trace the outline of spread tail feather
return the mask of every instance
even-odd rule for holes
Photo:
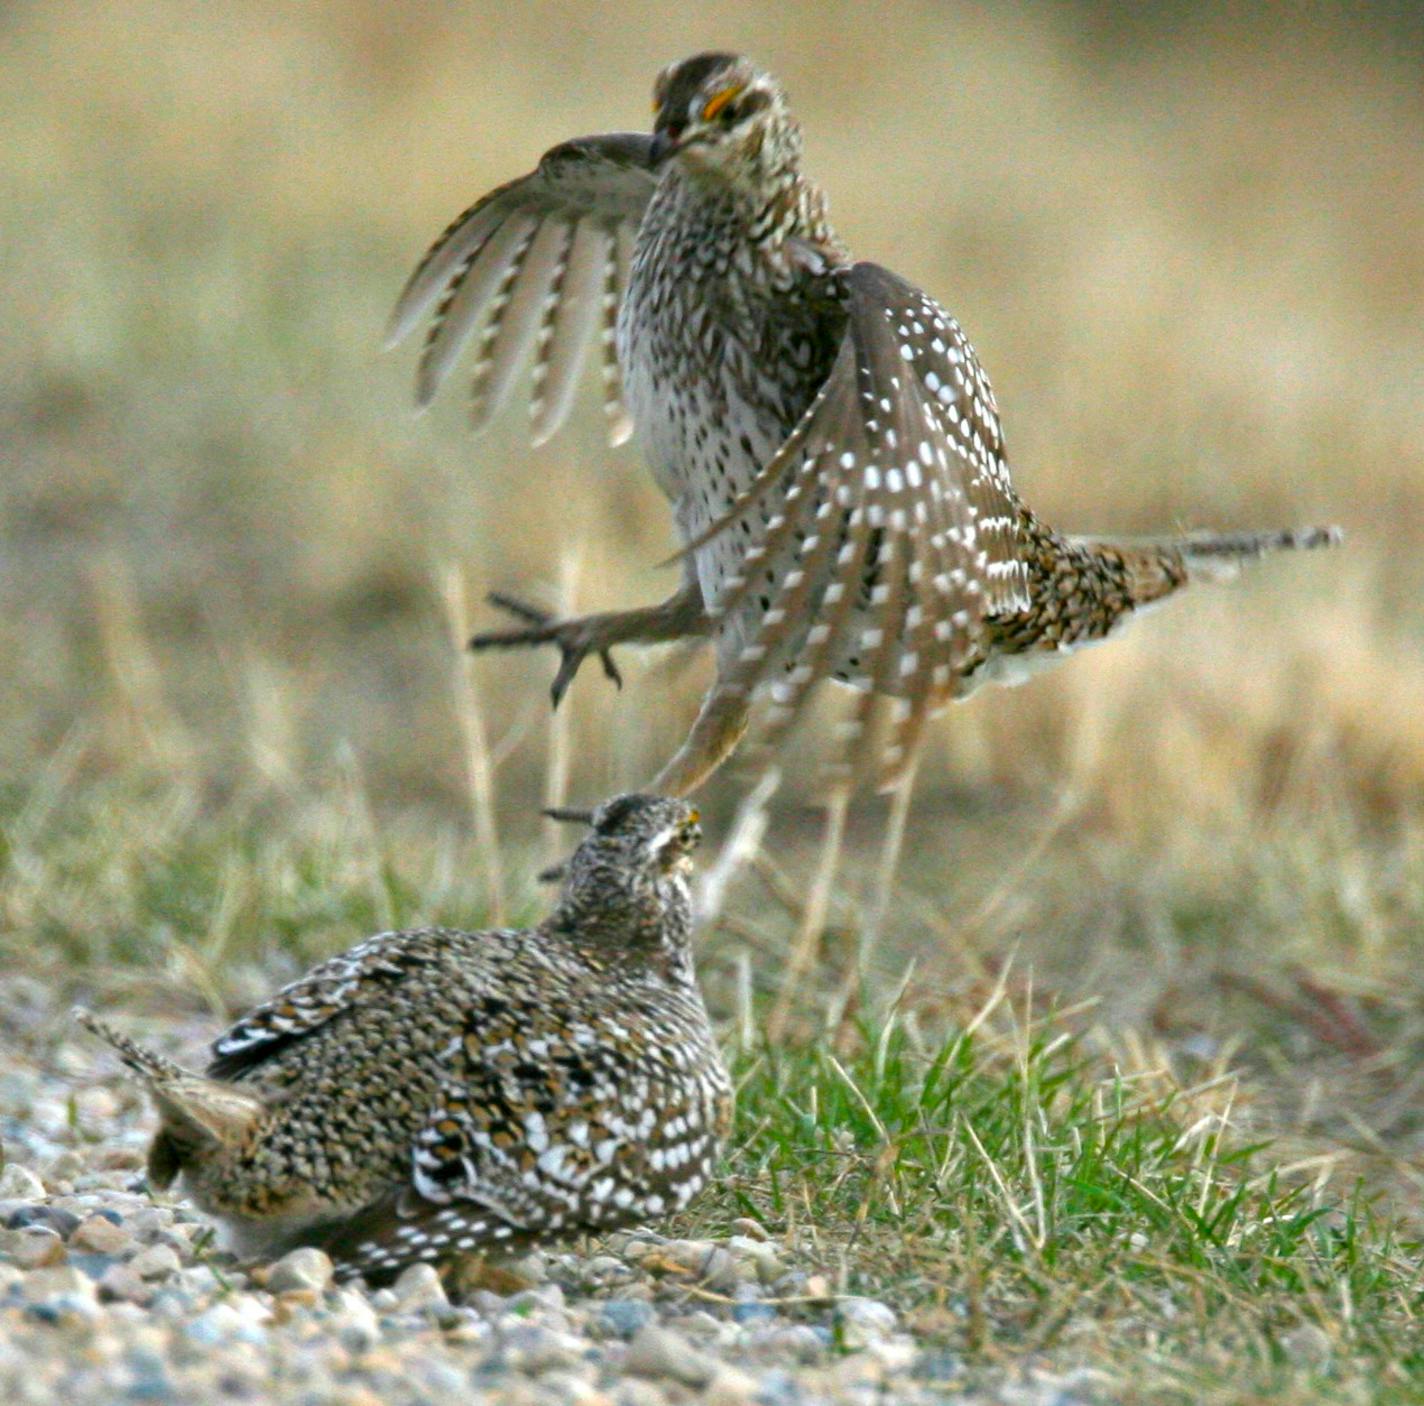
[[[81,1006],[73,1008],[73,1018],[116,1051],[127,1068],[146,1085],[160,1113],[163,1123],[150,1155],[150,1171],[161,1184],[166,1184],[194,1154],[240,1143],[253,1131],[265,1108],[260,1098],[226,1082],[202,1077],[139,1044]]]

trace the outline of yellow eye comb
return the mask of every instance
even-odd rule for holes
[[[703,122],[711,122],[727,105],[734,98],[744,89],[745,84],[738,84],[722,90],[709,99],[703,109],[701,116]]]

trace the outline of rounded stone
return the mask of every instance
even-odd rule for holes
[[[109,1254],[120,1254],[132,1244],[133,1237],[126,1227],[101,1212],[96,1212],[80,1222],[70,1236],[71,1247],[77,1250]]]
[[[168,1277],[181,1267],[181,1261],[177,1251],[167,1244],[153,1244],[138,1253],[129,1263],[129,1267],[143,1280],[160,1280]]]
[[[45,1226],[34,1225],[0,1232],[0,1252],[21,1269],[27,1270],[63,1263],[66,1257],[65,1243],[55,1231]]]
[[[31,1200],[43,1197],[46,1193],[44,1185],[39,1176],[28,1168],[16,1163],[9,1163],[0,1173],[0,1199]]]
[[[329,1301],[330,1308],[329,1325],[344,1347],[350,1352],[364,1352],[381,1338],[379,1321],[367,1298],[356,1288],[344,1287],[337,1290]]]
[[[769,1398],[761,1394],[759,1384],[754,1377],[737,1367],[723,1363],[706,1386],[702,1398],[703,1406],[754,1406],[754,1402],[766,1402]]]
[[[34,1270],[27,1274],[22,1283],[22,1292],[27,1301],[39,1302],[67,1296],[82,1299],[91,1302],[96,1298],[96,1289],[92,1279],[70,1264],[50,1266]]]
[[[694,1348],[683,1335],[671,1329],[650,1323],[638,1331],[629,1346],[624,1363],[625,1372],[654,1379],[669,1379],[695,1389],[705,1387],[715,1376],[719,1364],[706,1354]]]
[[[1293,1364],[1321,1372],[1329,1364],[1334,1348],[1329,1336],[1316,1323],[1304,1322],[1282,1335],[1280,1342],[1285,1355]]]
[[[739,1301],[730,1309],[732,1320],[739,1325],[761,1324],[774,1322],[779,1315],[774,1305],[752,1299]]]
[[[849,1349],[861,1349],[890,1337],[896,1331],[898,1320],[893,1310],[884,1303],[867,1298],[849,1297],[837,1302],[834,1317],[836,1335],[841,1345]]]
[[[53,1231],[66,1240],[80,1223],[80,1217],[68,1210],[44,1202],[25,1204],[11,1214],[8,1221],[9,1228],[20,1229],[29,1226],[43,1226]]]
[[[152,1289],[134,1269],[131,1263],[114,1263],[98,1280],[101,1298],[131,1303],[143,1303],[152,1297]]]
[[[76,1177],[87,1170],[83,1157],[76,1150],[69,1148],[59,1153],[46,1168],[45,1173],[47,1179],[52,1183],[71,1182]]]
[[[410,1266],[401,1273],[392,1287],[395,1302],[393,1307],[402,1312],[409,1312],[432,1307],[446,1307],[449,1301],[438,1273],[432,1265],[425,1263],[418,1263]]]
[[[243,1324],[242,1316],[229,1304],[221,1303],[212,1306],[204,1312],[186,1323],[183,1328],[184,1335],[195,1343],[209,1347],[228,1341],[234,1337]]]
[[[278,1294],[300,1290],[323,1291],[331,1284],[334,1271],[333,1262],[325,1252],[315,1247],[301,1247],[290,1252],[272,1264],[268,1272],[266,1286],[271,1293]]]
[[[611,1299],[601,1303],[593,1326],[601,1331],[598,1336],[630,1339],[640,1330],[653,1321],[655,1315],[651,1304],[641,1300],[625,1299]]]

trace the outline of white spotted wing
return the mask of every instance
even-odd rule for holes
[[[791,723],[815,683],[855,660],[849,681],[864,690],[844,743],[850,756],[866,724],[874,694],[894,694],[903,704],[887,757],[885,781],[893,785],[914,751],[927,716],[953,695],[957,676],[973,653],[985,616],[1027,607],[1027,578],[1018,538],[1021,509],[1010,482],[993,394],[971,347],[955,321],[924,293],[875,264],[857,263],[839,275],[848,324],[829,376],[791,436],[728,510],[685,550],[691,553],[758,506],[766,523],[717,606],[723,619],[737,611],[769,568],[776,573],[773,597],[717,688],[741,696],[767,684],[774,704],[768,727],[773,734]]]

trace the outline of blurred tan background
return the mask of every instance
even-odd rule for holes
[[[383,320],[410,267],[450,216],[570,134],[646,125],[652,75],[668,59],[711,45],[750,51],[783,77],[806,129],[809,162],[855,250],[921,282],[962,320],[995,382],[1020,490],[1063,529],[1132,532],[1341,522],[1344,552],[1270,563],[1235,586],[1196,592],[1019,692],[983,692],[937,727],[882,966],[929,954],[951,979],[967,950],[992,963],[1013,949],[1136,1029],[1256,1032],[1334,1060],[1345,1049],[1312,1035],[1290,973],[1308,967],[1400,1058],[1419,1030],[1418,934],[1424,899],[1424,100],[1419,83],[1424,28],[1406,7],[1255,7],[959,4],[489,5],[131,1],[8,6],[0,14],[0,242],[5,250],[0,353],[0,759],[10,815],[84,796],[120,828],[153,826],[153,796],[182,793],[185,816],[240,813],[279,840],[311,807],[361,805],[395,857],[431,851],[478,875],[466,761],[473,687],[512,852],[533,842],[546,775],[548,655],[465,664],[453,650],[443,583],[455,572],[478,624],[488,588],[586,608],[651,601],[667,589],[668,517],[635,449],[607,450],[595,403],[545,451],[528,450],[519,413],[473,443],[456,393],[418,420],[410,411],[414,348],[379,354]],[[621,696],[588,668],[568,699],[569,794],[585,801],[644,779],[683,736],[705,674],[624,651]],[[777,811],[778,857],[795,883],[813,845],[808,739]],[[714,821],[726,817],[741,782],[729,773],[708,796]],[[868,844],[882,811],[867,800],[853,833]],[[114,923],[94,897],[67,925]],[[171,918],[181,933],[212,919],[198,903]],[[16,936],[36,911],[9,909]]]

